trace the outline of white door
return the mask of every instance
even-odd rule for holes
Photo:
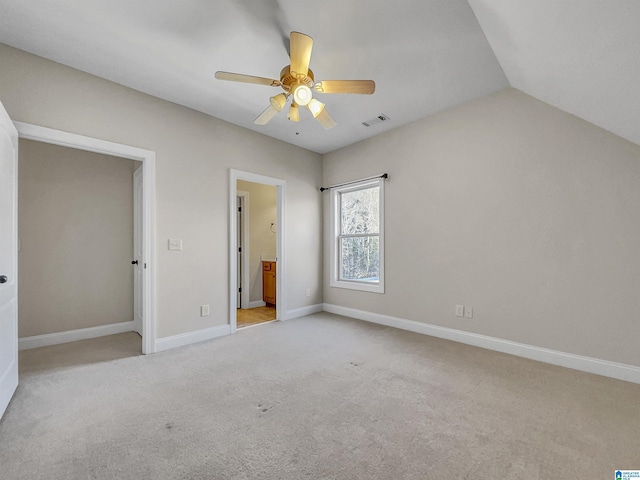
[[[0,419],[4,413],[18,384],[18,341],[17,318],[17,171],[18,133],[1,103],[0,104]]]
[[[236,234],[238,250],[237,261],[238,294],[236,308],[249,309],[249,294],[250,290],[249,285],[249,245],[248,241],[249,237],[249,192],[237,190],[237,229]]]
[[[142,220],[143,190],[143,184],[142,165],[133,173],[133,206],[134,210],[133,219],[134,224],[133,228],[134,234],[134,257],[132,261],[134,272],[134,329],[142,336],[143,314],[142,289],[144,264],[143,253],[142,231],[141,224]]]

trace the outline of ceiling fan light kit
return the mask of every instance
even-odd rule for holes
[[[294,102],[292,102],[292,103],[289,110],[288,118],[290,121],[297,122],[299,121],[299,112],[298,105]]]
[[[281,71],[279,80],[221,71],[216,72],[215,77],[221,80],[256,84],[274,87],[281,87],[284,92],[270,98],[270,105],[253,122],[258,125],[265,125],[279,112],[283,110],[289,96],[293,96],[288,115],[288,119],[294,122],[299,122],[299,106],[305,106],[325,129],[333,128],[337,124],[325,109],[325,104],[313,98],[312,89],[322,93],[329,93],[373,94],[375,90],[375,82],[371,80],[327,80],[315,83],[314,75],[309,66],[313,44],[312,38],[299,32],[290,32],[290,65],[285,66]]]
[[[270,102],[272,107],[278,112],[282,111],[287,100],[287,98],[285,94],[282,93],[270,98]]]
[[[324,110],[325,104],[315,99],[313,99],[308,103],[307,107],[312,114],[314,118],[317,118],[320,113]]]
[[[303,84],[299,84],[294,87],[293,93],[293,98],[295,102],[299,105],[306,106],[312,98],[312,94],[311,89],[307,86]]]

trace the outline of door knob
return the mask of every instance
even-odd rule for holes
[[[136,265],[139,263],[137,262],[139,261],[135,260],[131,262],[132,265]]]
[[[0,284],[7,283],[8,281],[8,277],[5,275],[1,275],[0,278]]]

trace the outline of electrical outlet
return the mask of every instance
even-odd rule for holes
[[[463,317],[464,315],[464,310],[465,310],[463,305],[456,305],[455,308],[455,315],[459,317]]]
[[[473,318],[473,309],[469,307],[466,307],[464,311],[464,315],[465,317],[470,319]]]
[[[201,317],[209,316],[210,311],[209,306],[208,304],[204,305],[201,305],[200,310],[201,308]]]
[[[311,295],[311,290],[312,289],[308,288],[306,290],[306,297],[310,297]]]

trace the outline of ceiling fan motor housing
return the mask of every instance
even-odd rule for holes
[[[303,84],[312,89],[314,85],[314,74],[310,68],[305,76],[300,75],[297,77],[292,74],[290,70],[290,65],[286,65],[281,71],[280,76],[280,80],[282,88],[288,93],[292,93],[292,89],[298,84]]]

